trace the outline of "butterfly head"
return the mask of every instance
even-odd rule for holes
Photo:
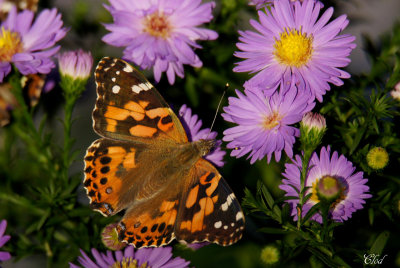
[[[209,153],[215,146],[215,140],[211,139],[201,139],[195,142],[195,146],[196,146],[201,156],[203,157]]]

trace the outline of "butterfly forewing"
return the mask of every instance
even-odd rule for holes
[[[98,95],[95,109],[93,113],[94,127],[95,131],[101,136],[113,139],[150,143],[155,141],[166,140],[170,140],[179,143],[187,142],[187,137],[182,125],[174,113],[152,85],[135,69],[123,60],[105,57],[99,63],[95,71],[95,77]]]

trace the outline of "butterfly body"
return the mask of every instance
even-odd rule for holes
[[[188,243],[206,241],[227,245],[234,243],[241,237],[244,226],[244,217],[239,204],[229,187],[214,166],[203,158],[216,145],[213,140],[189,141],[184,128],[177,117],[150,83],[127,63],[119,59],[103,58],[97,67],[95,72],[98,96],[93,114],[94,130],[103,137],[92,144],[88,149],[85,158],[85,175],[84,184],[92,208],[106,216],[114,215],[122,210],[127,210],[117,227],[119,239],[137,247],[166,245],[175,238]]]

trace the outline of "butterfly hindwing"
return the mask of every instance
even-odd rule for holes
[[[177,240],[183,241],[187,243],[193,243],[205,241],[211,242],[226,246],[234,243],[241,238],[244,227],[244,216],[238,201],[226,182],[212,164],[201,158],[195,165],[191,173],[195,178],[190,180],[195,181],[182,197],[175,229]]]
[[[169,243],[176,237],[173,231],[178,211],[180,193],[173,192],[168,198],[161,199],[157,198],[146,202],[137,204],[128,209],[123,218],[117,226],[117,231],[119,236],[119,240],[133,245],[137,248],[144,247],[158,247]]]
[[[99,63],[95,71],[95,76],[98,94],[95,109],[93,113],[94,128],[97,133],[104,137],[122,140],[151,143],[157,140],[173,140],[178,143],[187,142],[187,136],[178,118],[154,87],[139,72],[126,62],[120,59],[105,57]]]

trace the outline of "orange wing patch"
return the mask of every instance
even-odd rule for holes
[[[135,148],[131,147],[126,147],[124,143],[119,144],[110,140],[101,139],[94,142],[89,148],[85,157],[85,174],[84,185],[90,200],[91,207],[106,216],[112,215],[118,212],[120,209],[118,205],[120,192],[122,187],[122,177],[130,170],[136,168],[135,155]]]
[[[146,247],[158,247],[170,243],[175,237],[173,230],[177,215],[178,204],[179,200],[171,201],[166,201],[164,200],[159,207],[153,214],[149,214],[150,210],[138,207],[128,210],[124,217],[118,225],[117,227],[117,231],[119,235],[119,240],[133,245],[137,248]]]
[[[217,171],[214,166],[204,159],[200,159],[196,164],[191,172],[193,178],[188,178],[189,181],[198,181],[192,185],[183,197],[176,225],[175,233],[178,240],[188,243],[195,243],[205,241],[213,242],[225,246],[234,243],[241,238],[244,227],[244,216],[238,201],[226,182]]]

